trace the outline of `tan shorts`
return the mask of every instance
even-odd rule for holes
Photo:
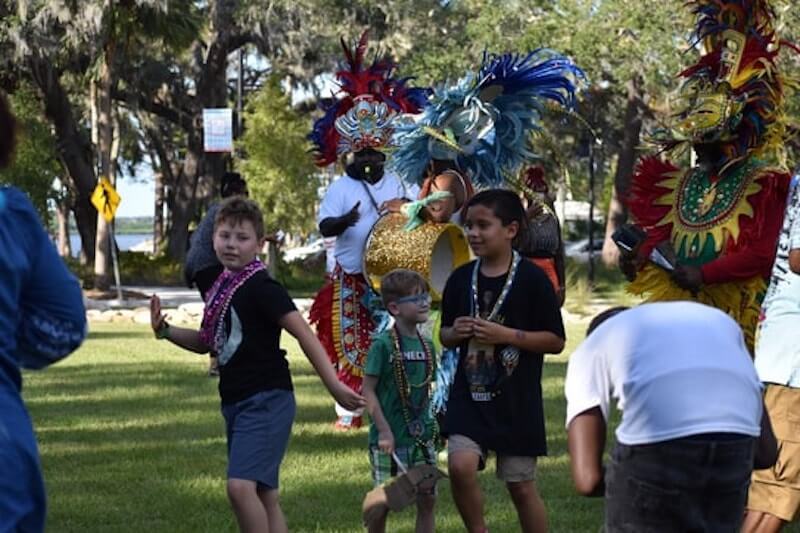
[[[754,471],[748,497],[747,509],[770,514],[790,523],[797,515],[800,508],[800,389],[768,384],[764,399],[778,444],[778,458],[774,467]]]
[[[497,455],[496,462],[496,477],[505,482],[514,482],[535,481],[537,457],[502,455]],[[478,470],[484,470],[487,455],[487,451],[473,440],[464,435],[455,434],[449,436],[447,441],[448,455],[460,452],[472,452],[480,457]]]

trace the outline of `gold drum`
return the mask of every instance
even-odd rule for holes
[[[446,281],[452,271],[470,260],[470,250],[464,231],[457,225],[450,223],[426,223],[411,231],[403,230],[408,218],[404,214],[394,213],[382,216],[374,225],[367,239],[365,247],[363,271],[367,280],[375,291],[379,293],[381,277],[393,269],[404,268],[418,272],[425,278],[430,286],[431,296],[434,301],[440,301]]]

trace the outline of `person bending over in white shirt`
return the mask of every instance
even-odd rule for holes
[[[776,446],[766,414],[762,417],[761,387],[738,324],[726,314],[714,308],[689,301],[644,304],[632,309],[614,308],[594,317],[586,339],[570,357],[566,380],[568,445],[573,479],[578,492],[587,496],[605,496],[607,532],[632,531],[642,532],[735,531],[741,524],[751,469],[770,466],[776,459]],[[622,415],[611,460],[605,472],[602,465],[611,396],[615,398]]]

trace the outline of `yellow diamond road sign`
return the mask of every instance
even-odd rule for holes
[[[107,222],[112,222],[117,208],[121,202],[121,198],[110,182],[107,177],[101,177],[98,184],[91,197],[91,202],[99,212],[101,212]]]

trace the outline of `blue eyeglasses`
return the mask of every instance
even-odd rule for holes
[[[399,298],[394,302],[398,304],[407,303],[413,303],[417,305],[431,304],[431,297],[429,293],[425,292],[426,293],[420,293]]]

